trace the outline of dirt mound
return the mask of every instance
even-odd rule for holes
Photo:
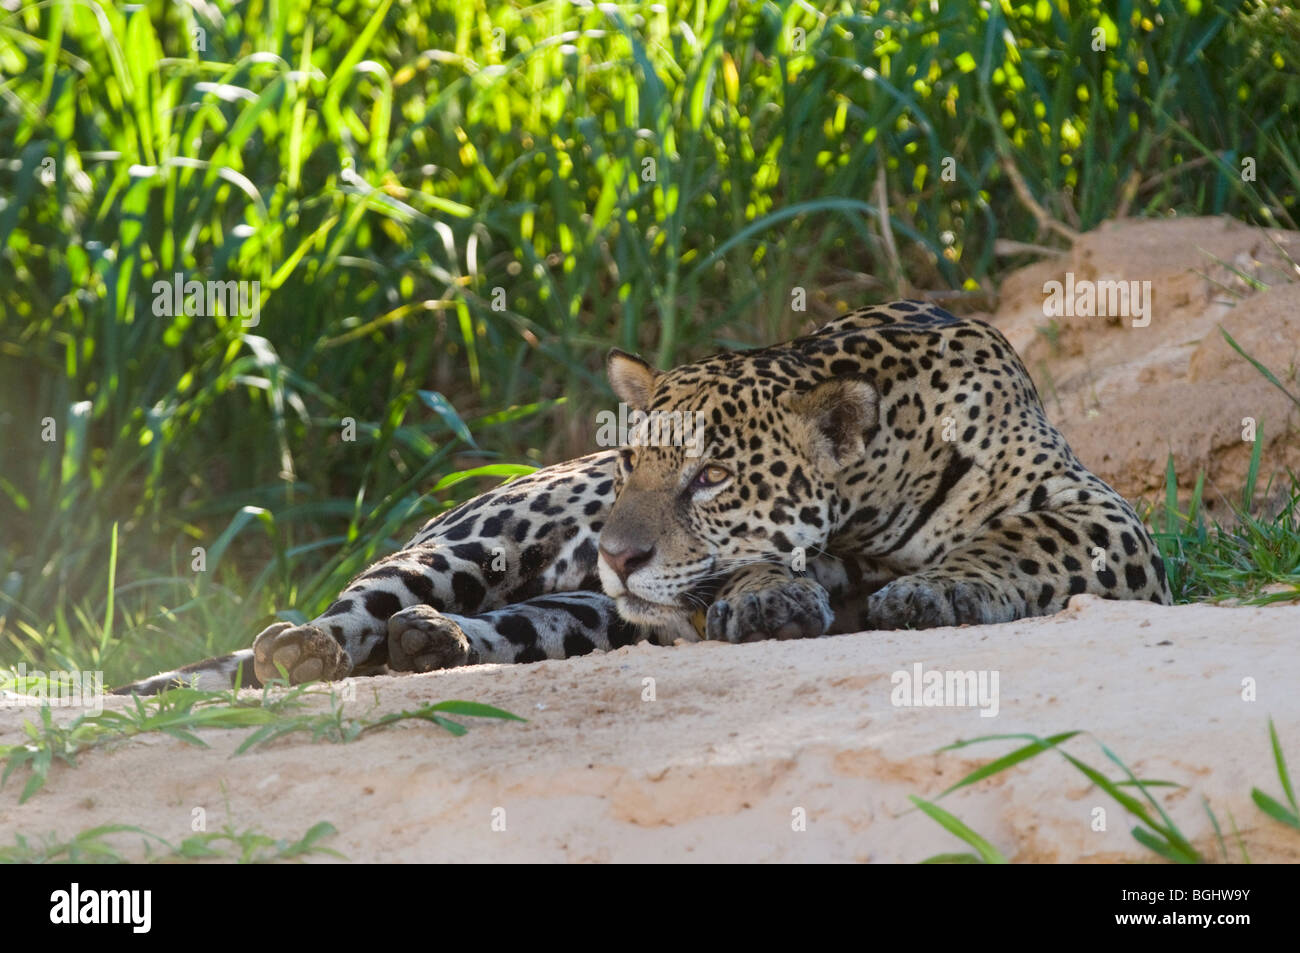
[[[1167,457],[1172,452],[1182,494],[1189,494],[1201,469],[1206,473],[1206,505],[1215,516],[1227,516],[1226,500],[1238,501],[1256,436],[1264,441],[1261,490],[1272,475],[1285,487],[1285,469],[1300,471],[1300,408],[1230,347],[1218,328],[1226,330],[1246,352],[1267,366],[1291,392],[1300,397],[1300,270],[1300,233],[1252,228],[1225,218],[1114,222],[1083,236],[1068,254],[1019,269],[1004,282],[997,314],[985,317],[1001,329],[1024,358],[1052,418],[1085,464],[1130,499],[1162,496]],[[1140,315],[1135,307],[1113,309],[1115,286],[1105,282],[1137,282],[1138,293],[1149,290],[1149,309]],[[1062,315],[1054,306],[1068,300],[1075,305]],[[1092,308],[1086,297],[1098,291]]]

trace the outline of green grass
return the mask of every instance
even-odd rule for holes
[[[13,846],[0,846],[0,864],[46,864],[131,863],[132,859],[124,855],[110,838],[130,834],[143,837],[145,860],[157,863],[190,862],[204,860],[229,860],[241,863],[265,863],[303,859],[318,854],[346,860],[342,854],[318,843],[338,832],[331,823],[319,822],[298,839],[274,838],[254,829],[240,830],[228,825],[220,831],[196,833],[174,845],[158,835],[133,825],[104,825],[80,832],[65,841],[52,834],[32,840],[21,834],[16,834]]]
[[[848,306],[924,289],[959,307],[995,289],[998,238],[1054,244],[1115,214],[1226,213],[1252,222],[1293,224],[1298,188],[1300,17],[1293,9],[1202,0],[952,3],[744,3],[703,0],[601,4],[360,0],[191,5],[54,0],[0,12],[0,665],[104,671],[109,684],[242,645],[271,619],[314,616],[364,563],[400,545],[416,524],[483,485],[473,478],[429,492],[440,478],[495,462],[540,464],[592,446],[592,405],[606,398],[599,357],[611,343],[671,362],[726,344],[768,343]],[[237,315],[155,315],[153,285],[179,272],[193,279],[260,281],[260,324],[245,328]],[[1241,181],[1241,158],[1257,158],[1257,181]],[[794,288],[808,288],[808,311],[791,311]]]
[[[1286,800],[1285,805],[1258,788],[1252,788],[1252,799],[1259,808],[1272,818],[1296,830],[1300,830],[1300,810],[1275,726],[1270,719],[1270,740],[1280,784]]]
[[[307,733],[313,742],[348,743],[367,732],[407,720],[427,721],[459,737],[468,729],[447,715],[524,721],[518,716],[486,704],[455,700],[423,704],[416,708],[374,717],[345,714],[343,701],[333,690],[329,694],[330,709],[323,711],[302,711],[316,691],[300,686],[269,685],[252,698],[241,697],[237,691],[211,692],[178,686],[147,698],[132,696],[131,704],[123,708],[79,715],[65,724],[55,720],[51,706],[40,706],[37,723],[25,719],[23,726],[27,741],[0,746],[0,760],[5,761],[0,788],[16,773],[27,777],[18,799],[23,803],[44,787],[54,762],[75,766],[81,754],[146,732],[159,732],[199,747],[208,746],[195,732],[204,729],[254,729],[235,751],[236,755],[294,733]]]
[[[1267,517],[1243,506],[1236,507],[1231,522],[1206,524],[1200,508],[1200,478],[1187,512],[1180,511],[1175,501],[1166,503],[1164,511],[1168,518],[1163,528],[1152,533],[1162,553],[1175,602],[1238,600],[1246,604],[1263,605],[1300,599],[1300,478],[1289,476],[1290,487],[1280,493],[1278,513]],[[1167,470],[1167,485],[1175,486],[1172,459]]]
[[[1121,770],[1122,777],[1116,780],[1059,747],[1083,732],[1070,730],[1044,738],[1029,734],[990,735],[948,745],[941,752],[994,741],[1023,740],[1030,742],[979,768],[944,790],[937,799],[1000,773],[1044,753],[1054,751],[1138,822],[1129,831],[1140,845],[1166,861],[1185,864],[1206,863],[1214,859],[1195,847],[1151,792],[1152,788],[1181,786],[1173,782],[1138,778],[1114,752],[1098,741],[1104,756]],[[912,795],[913,804],[976,852],[946,853],[929,857],[922,863],[1008,863],[1005,857],[998,849],[955,816],[932,802]],[[1269,734],[1276,770],[1286,801],[1285,805],[1257,788],[1252,788],[1251,798],[1267,816],[1300,831],[1300,813],[1275,725],[1269,719]],[[1212,824],[1223,863],[1232,859],[1217,817],[1204,798],[1202,804]],[[1232,824],[1243,862],[1251,862],[1234,820]]]
[[[1178,500],[1179,480],[1172,455],[1168,456],[1165,477],[1165,499],[1160,514],[1148,507],[1147,517],[1155,520],[1154,538],[1161,552],[1175,602],[1234,599],[1250,604],[1263,605],[1300,599],[1300,476],[1290,472],[1287,487],[1258,486],[1264,439],[1257,431],[1240,501],[1229,501],[1231,520],[1206,524],[1203,511],[1204,472],[1199,473],[1186,510],[1181,509]],[[1247,354],[1223,328],[1219,329],[1230,346],[1299,407],[1300,401],[1264,363]]]

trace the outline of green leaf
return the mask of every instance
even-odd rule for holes
[[[447,488],[469,479],[480,477],[502,477],[513,478],[519,476],[524,476],[535,472],[537,468],[525,465],[509,464],[491,464],[452,473],[444,477],[435,484],[431,492],[436,492]]]
[[[1229,345],[1240,355],[1255,367],[1258,372],[1300,408],[1300,398],[1289,391],[1267,367],[1250,355],[1246,353],[1224,328],[1219,326],[1221,333]]]
[[[510,712],[489,705],[470,701],[456,700],[449,700],[430,705],[430,709],[434,711],[443,711],[451,713],[476,717],[505,719],[523,722],[527,720]]]
[[[1047,751],[1080,733],[1079,731],[1070,731],[1051,736],[1044,740],[1035,738],[1033,742],[977,769],[942,792],[939,796],[941,798],[956,790],[998,773],[1014,765]],[[1034,736],[1018,735],[991,735],[948,746],[939,750],[950,750],[985,741],[1017,739]]]
[[[1270,717],[1269,724],[1270,739],[1278,775],[1288,802],[1294,812],[1300,813],[1300,808],[1297,804],[1296,797],[1291,782],[1287,766],[1273,720]]]
[[[274,526],[274,518],[268,510],[257,506],[246,505],[241,508],[207,551],[206,571],[210,575],[214,573],[230,543],[244,528],[255,520],[259,521],[267,530],[269,535],[273,536]]]
[[[1189,858],[1183,853],[1172,847],[1166,839],[1155,835],[1143,827],[1136,826],[1131,829],[1132,836],[1141,844],[1167,860],[1177,863],[1194,863],[1199,862],[1199,858]]]
[[[1260,809],[1273,818],[1293,828],[1300,830],[1300,817],[1273,798],[1257,788],[1252,788],[1251,795],[1252,799]]]
[[[952,814],[932,803],[916,796],[909,796],[911,801],[921,810],[950,832],[975,848],[984,863],[1004,864],[1008,861],[997,849]]]
[[[443,728],[455,736],[464,736],[468,731],[466,727],[456,722],[438,715],[432,715],[429,719]]]
[[[451,404],[444,395],[436,391],[420,390],[416,392],[423,403],[439,415],[458,438],[470,446],[477,448],[477,445],[469,429]]]

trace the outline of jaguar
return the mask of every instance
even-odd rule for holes
[[[997,328],[920,301],[903,301],[856,310],[788,343],[754,350],[728,351],[665,371],[615,348],[605,366],[612,390],[644,423],[624,444],[534,471],[429,519],[406,546],[360,573],[322,614],[305,624],[275,621],[244,650],[158,675],[119,690],[146,694],[178,682],[214,689],[283,679],[292,684],[392,672],[424,672],[479,663],[522,663],[577,656],[643,641],[661,645],[710,639],[735,643],[878,630],[998,623],[1058,612],[1076,594],[1171,603],[1163,561],[1144,525],[1124,498],[1081,464],[1047,416],[1026,367]],[[644,422],[657,413],[700,422],[691,440],[645,439]]]

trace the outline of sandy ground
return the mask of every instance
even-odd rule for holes
[[[397,711],[428,701],[473,698],[527,717],[527,724],[479,721],[459,739],[429,724],[404,723],[346,745],[315,744],[297,735],[241,756],[231,755],[246,732],[205,731],[209,751],[155,734],[84,755],[76,768],[54,767],[47,789],[19,808],[15,780],[0,796],[0,839],[11,844],[13,832],[70,834],[104,823],[138,824],[174,841],[189,835],[194,808],[204,808],[210,831],[227,823],[295,838],[321,819],[340,829],[329,844],[353,861],[916,861],[963,845],[910,805],[909,794],[933,798],[973,768],[1016,746],[1002,741],[941,753],[942,745],[987,734],[1085,729],[1066,749],[1117,778],[1096,741],[1104,742],[1141,777],[1174,781],[1183,787],[1155,789],[1177,824],[1208,854],[1216,849],[1202,797],[1225,824],[1231,814],[1254,861],[1300,860],[1300,835],[1265,817],[1249,800],[1253,785],[1281,798],[1270,752],[1266,721],[1273,716],[1293,765],[1300,765],[1300,606],[1260,608],[1161,607],[1078,597],[1062,615],[996,626],[851,635],[800,642],[641,646],[573,660],[358,680],[353,710]],[[1134,820],[1053,753],[946,797],[941,803],[1017,862],[1152,860],[1128,833]],[[978,707],[906,707],[893,704],[893,672],[911,673],[918,662],[925,670],[998,673],[997,715],[985,718]],[[25,712],[1,711],[0,740],[13,741]]]

